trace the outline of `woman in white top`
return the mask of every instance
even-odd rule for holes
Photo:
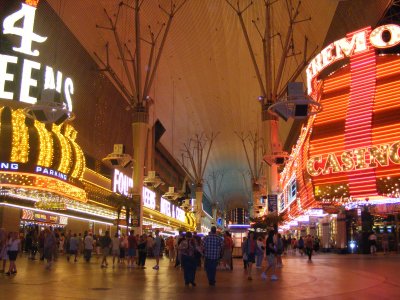
[[[117,232],[114,237],[112,239],[112,247],[113,265],[114,268],[115,264],[115,258],[117,258],[117,262],[119,262],[120,246],[120,240]]]
[[[7,246],[8,251],[7,251],[10,263],[9,267],[9,271],[5,275],[10,275],[18,273],[17,272],[15,261],[16,261],[18,253],[20,249],[20,240],[17,232],[12,232],[11,237],[8,241]]]

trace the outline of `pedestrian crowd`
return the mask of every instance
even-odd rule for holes
[[[126,235],[117,233],[113,236],[107,231],[102,236],[97,236],[88,231],[82,233],[62,232],[48,227],[40,231],[37,226],[30,229],[24,237],[17,232],[7,232],[0,228],[0,257],[2,261],[2,267],[1,271],[10,276],[17,273],[16,260],[19,253],[26,252],[30,260],[35,260],[39,253],[39,259],[46,262],[46,269],[51,269],[55,261],[60,258],[60,254],[66,257],[67,262],[76,263],[82,257],[85,262],[89,263],[94,255],[101,261],[100,268],[107,268],[111,263],[113,267],[121,267],[145,269],[147,256],[154,257],[155,261],[154,270],[160,270],[159,262],[164,253],[175,267],[183,270],[184,282],[186,286],[196,286],[196,271],[203,267],[206,272],[209,285],[215,286],[217,270],[233,270],[232,256],[234,247],[234,242],[230,233],[226,232],[222,235],[217,234],[216,227],[212,227],[210,233],[203,238],[195,232],[180,232],[176,237],[170,236],[164,240],[159,231],[155,230],[155,236],[146,234],[138,235],[132,230]],[[271,229],[265,238],[260,235],[256,238],[254,231],[250,231],[242,244],[242,253],[244,266],[248,280],[252,280],[254,263],[256,269],[261,269],[264,258],[268,264],[261,274],[261,278],[265,280],[270,277],[272,281],[278,280],[276,269],[282,267],[282,255],[291,254],[295,255],[297,248],[302,255],[307,254],[310,262],[313,251],[317,250],[315,244],[317,240],[309,235],[296,241],[294,238],[282,236]],[[8,271],[6,269],[7,261],[9,261]]]

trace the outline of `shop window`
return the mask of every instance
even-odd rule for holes
[[[292,201],[296,199],[297,190],[297,186],[296,181],[294,178],[289,185],[288,194],[288,202],[291,203]]]

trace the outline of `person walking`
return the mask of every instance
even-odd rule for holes
[[[252,231],[250,231],[248,235],[248,238],[244,247],[245,253],[247,257],[247,268],[248,280],[252,280],[252,266],[254,262],[255,264],[255,258],[257,246],[257,243],[255,239],[254,238],[254,232]]]
[[[261,276],[265,281],[268,277],[268,274],[267,276],[269,270],[272,270],[271,281],[275,281],[279,279],[278,278],[275,273],[276,269],[275,254],[276,245],[274,243],[274,234],[275,234],[274,230],[271,230],[268,235],[268,237],[266,243],[266,252],[268,263],[268,265],[264,272],[263,272]]]
[[[115,267],[115,258],[117,258],[117,264],[119,261],[119,240],[118,233],[115,233],[114,237],[112,239],[112,251],[111,249],[112,254],[112,258],[113,268]]]
[[[205,264],[205,268],[210,286],[215,286],[216,282],[216,272],[218,261],[220,258],[223,245],[223,241],[220,237],[216,235],[216,227],[212,225],[210,234],[204,238],[203,246],[204,250]]]
[[[304,241],[303,237],[300,237],[299,241],[298,242],[298,247],[300,255],[303,256],[304,252]]]
[[[377,247],[376,249],[377,241],[377,237],[373,231],[372,231],[368,238],[370,246],[370,251],[371,255],[376,255],[376,253]]]
[[[44,232],[44,257],[47,261],[46,269],[49,270],[52,268],[52,264],[54,259],[55,259],[54,252],[55,254],[55,249],[57,249],[57,241],[53,231],[48,228],[46,228]]]
[[[128,268],[134,268],[135,261],[136,255],[136,250],[138,245],[137,240],[135,236],[134,230],[131,230],[128,239],[128,258],[127,260]]]
[[[8,272],[4,273],[9,276],[17,273],[16,262],[17,257],[19,252],[21,248],[21,241],[17,232],[12,232],[11,236],[7,243],[7,252],[9,260],[9,267]]]
[[[223,250],[223,255],[222,259],[223,265],[222,267],[228,270],[232,270],[232,264],[231,266],[232,260],[233,241],[228,231],[226,231],[224,235]]]
[[[101,268],[106,268],[108,265],[107,261],[107,257],[110,253],[110,249],[112,245],[112,241],[110,237],[109,231],[106,231],[104,236],[103,236],[99,239],[102,255],[103,258],[101,264]]]
[[[90,232],[85,236],[84,241],[84,255],[85,261],[89,263],[90,261],[93,250],[93,240],[92,233]]]
[[[305,241],[305,245],[306,253],[308,256],[308,262],[309,262],[313,261],[311,260],[313,251],[313,246],[314,244],[313,239],[310,234],[306,237]]]
[[[196,265],[199,268],[201,268],[201,262],[203,250],[202,249],[202,243],[201,238],[198,234],[197,236],[197,232],[194,232],[193,235],[193,239],[196,244],[194,256],[195,257]]]
[[[7,243],[8,239],[7,238],[7,234],[4,228],[0,228],[0,261],[2,261],[2,269],[0,269],[0,273],[4,273],[7,260],[8,260],[7,249]]]
[[[184,239],[183,232],[179,231],[179,235],[175,237],[174,245],[175,245],[176,252],[175,267],[178,267],[180,264],[180,255],[178,249],[180,244]]]
[[[256,268],[258,269],[262,268],[262,262],[264,258],[264,252],[265,248],[263,239],[262,237],[258,237],[257,241],[256,255]]]
[[[171,262],[175,260],[175,252],[174,239],[171,235],[170,238],[169,236],[166,242],[166,245],[168,252],[169,261]]]
[[[119,254],[120,264],[125,264],[126,251],[127,245],[126,246],[127,242],[125,235],[126,234],[122,234],[119,241],[119,245],[120,249]]]
[[[146,234],[143,234],[140,238],[138,245],[138,264],[141,269],[145,269],[146,268],[145,265],[147,254],[147,244],[148,242]]]
[[[282,259],[282,254],[283,256],[285,245],[284,247],[284,242],[280,233],[277,234],[276,245],[276,265],[279,269],[280,268],[283,266]]]
[[[243,241],[241,246],[242,252],[242,256],[244,268],[244,270],[247,270],[247,265],[248,259],[247,254],[245,249],[247,242],[246,244],[247,238],[248,237],[243,237]]]
[[[79,249],[79,240],[76,233],[75,233],[70,237],[69,242],[69,250],[67,255],[67,259],[68,263],[70,260],[70,256],[73,255],[74,257],[74,262],[77,262],[78,253]]]
[[[159,270],[159,263],[161,251],[161,245],[162,243],[159,230],[156,230],[155,233],[155,238],[153,242],[153,254],[155,258],[156,262],[156,265],[152,268],[155,270]]]
[[[185,240],[181,242],[178,249],[181,255],[181,261],[184,272],[184,276],[185,286],[188,286],[190,283],[192,286],[196,286],[195,280],[196,268],[195,249],[196,251],[196,242],[193,238],[191,232],[187,232],[185,236]]]

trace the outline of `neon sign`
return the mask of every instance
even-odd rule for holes
[[[14,171],[19,169],[19,164],[17,163],[1,162],[0,163],[0,170],[12,170]]]
[[[167,200],[163,198],[161,198],[160,205],[160,212],[163,214],[176,219],[182,222],[185,222],[186,218],[185,217],[185,212],[180,208],[172,204]]]
[[[330,44],[326,47],[311,61],[306,70],[307,77],[308,93],[310,95],[313,91],[313,81],[316,79],[320,72],[330,65],[347,57],[369,50],[368,45],[369,47],[368,41],[374,48],[388,48],[396,46],[400,43],[400,26],[392,24],[388,24],[375,28],[368,37],[367,29],[362,29],[356,32],[350,34],[346,37],[336,41]],[[383,35],[388,34],[390,35],[390,39],[386,39]]]
[[[31,89],[36,88],[40,90],[51,90],[60,94],[63,93],[65,103],[68,110],[72,112],[72,99],[71,97],[74,93],[74,85],[72,79],[68,77],[64,78],[63,74],[49,66],[42,66],[41,63],[27,59],[22,59],[16,56],[0,54],[0,98],[7,100],[15,100],[26,103],[33,104],[38,101],[37,97],[31,94]],[[33,43],[44,43],[48,38],[34,33],[34,26],[36,7],[22,3],[21,9],[6,17],[3,22],[3,35],[14,35],[21,38],[21,42],[19,47],[13,47],[12,51],[29,56],[37,57],[41,54],[35,47]],[[16,72],[22,72],[19,92],[7,90],[7,82],[14,82],[16,77],[14,73],[9,73],[10,65],[16,65],[19,70]],[[22,21],[22,27],[17,27],[16,23]],[[43,82],[43,86],[39,87],[38,82]],[[34,74],[41,73],[42,78]]]
[[[145,187],[144,186],[142,191],[143,201],[143,205],[151,209],[155,209],[156,207],[156,193]]]
[[[113,184],[113,191],[125,196],[129,196],[130,192],[130,189],[133,188],[133,179],[119,171],[120,170],[115,169],[114,171]]]
[[[40,174],[46,175],[59,178],[66,181],[68,178],[69,177],[65,174],[61,172],[51,169],[45,167],[37,166],[36,165],[34,172]]]
[[[39,166],[35,166],[34,169],[25,165],[21,165],[17,163],[9,162],[0,162],[0,171],[16,171],[34,173],[43,175],[51,177],[55,177],[62,180],[67,181],[68,179],[68,175],[63,173],[56,170],[45,167]]]
[[[355,170],[360,170],[372,168],[376,168],[379,166],[387,166],[391,163],[396,164],[400,164],[400,157],[399,153],[400,147],[400,141],[390,144],[386,144],[362,148],[351,150],[347,150],[338,155],[334,153],[329,153],[325,158],[321,155],[310,158],[307,163],[307,173],[312,176],[327,175],[333,173],[347,172]]]

